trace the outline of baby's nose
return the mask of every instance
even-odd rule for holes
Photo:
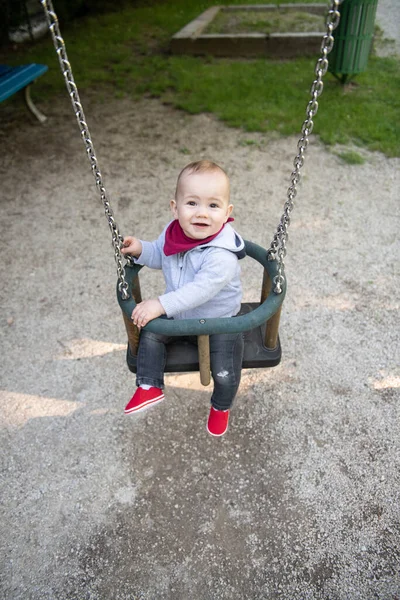
[[[207,206],[205,205],[200,205],[200,203],[197,207],[197,216],[207,216],[208,214]]]

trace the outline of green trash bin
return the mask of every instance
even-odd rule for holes
[[[329,71],[344,82],[351,76],[355,75],[366,69],[373,39],[375,18],[378,0],[344,0],[339,8],[340,12],[340,21],[338,27],[333,31],[334,41],[334,45],[333,49],[329,55]]]

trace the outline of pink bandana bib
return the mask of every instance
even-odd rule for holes
[[[169,256],[187,251],[197,246],[209,243],[212,240],[221,232],[225,224],[221,228],[218,232],[203,239],[197,239],[189,238],[184,232],[177,219],[170,223],[166,231],[164,249],[164,255]],[[233,218],[229,217],[227,222],[230,222],[234,220]]]

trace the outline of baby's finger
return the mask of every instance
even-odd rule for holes
[[[141,328],[141,323],[136,319],[132,319],[133,322],[135,326],[139,329]]]

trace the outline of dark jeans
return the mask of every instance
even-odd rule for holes
[[[218,410],[226,410],[230,408],[236,395],[240,383],[242,362],[243,358],[244,342],[242,332],[232,334],[218,334],[210,335],[210,359],[212,376],[214,381],[214,389],[211,399],[212,406]],[[166,345],[176,338],[159,334],[155,334],[144,330],[141,334],[137,362],[137,376],[136,381],[137,385],[145,384],[160,388],[164,388],[164,371],[166,359]],[[186,339],[196,344],[197,337],[189,335]]]

